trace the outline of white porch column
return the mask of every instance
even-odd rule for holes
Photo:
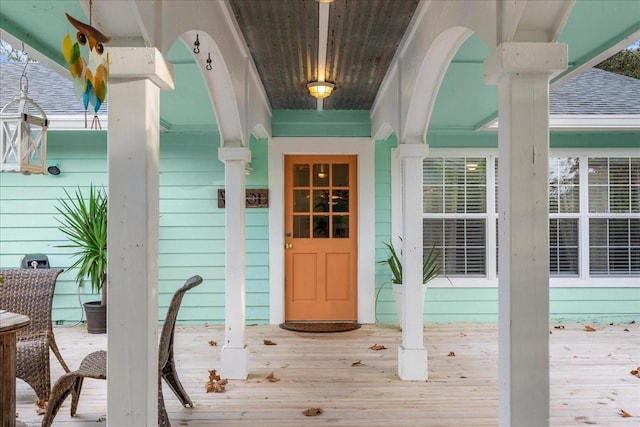
[[[246,314],[245,291],[245,185],[245,166],[251,159],[251,151],[245,147],[221,147],[218,152],[220,160],[225,163],[225,210],[226,228],[225,232],[226,244],[225,320],[225,343],[221,350],[221,375],[230,379],[246,379],[248,375],[248,361],[245,340],[245,320]]]
[[[173,89],[173,82],[171,74],[160,52],[154,48],[109,48],[111,58],[109,92],[108,141],[108,277],[107,289],[108,365],[107,419],[109,425],[121,427],[157,426],[158,348],[158,240],[159,218],[159,106],[160,88]]]
[[[485,80],[498,85],[499,97],[499,366],[499,421],[501,426],[544,426],[549,424],[549,242],[548,231],[549,81],[551,72],[566,69],[567,47],[563,43],[502,43],[485,62]]]
[[[403,380],[426,380],[428,372],[427,365],[427,352],[423,342],[423,312],[422,289],[423,242],[422,236],[423,188],[423,158],[427,156],[428,146],[420,142],[399,144],[397,152],[401,160],[402,176],[402,202],[403,220],[402,233],[403,237],[402,248],[403,272],[403,303],[404,323],[402,327],[402,342],[398,349],[398,375]]]

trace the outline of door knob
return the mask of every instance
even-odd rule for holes
[[[291,244],[293,243],[285,243],[285,249],[291,249],[293,245]]]

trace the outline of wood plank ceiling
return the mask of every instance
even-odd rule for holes
[[[404,35],[418,4],[418,0],[335,0],[329,7],[329,20],[325,80],[336,85],[332,95],[324,101],[324,110],[369,110],[401,40]],[[319,3],[313,0],[230,0],[231,7],[247,43],[273,109],[304,110],[315,110],[318,102],[308,94],[307,83],[318,80],[317,63],[318,59]]]

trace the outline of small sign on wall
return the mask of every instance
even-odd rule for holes
[[[269,208],[268,189],[245,189],[246,195],[246,208]],[[218,189],[218,208],[225,209],[225,189]]]

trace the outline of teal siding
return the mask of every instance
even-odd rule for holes
[[[375,251],[376,261],[387,258],[383,243],[391,240],[391,149],[397,146],[395,135],[393,135],[385,141],[375,141],[375,229],[376,233],[375,244]],[[388,268],[376,262],[375,266],[376,300],[376,321],[384,323],[396,321],[395,315],[394,296],[389,284],[391,278]]]
[[[173,292],[191,275],[200,274],[205,282],[184,297],[179,320],[206,323],[224,323],[225,247],[225,223],[224,210],[217,207],[217,190],[224,187],[224,164],[217,158],[218,136],[210,134],[162,134],[160,150],[159,319],[164,317]],[[59,176],[0,174],[0,268],[18,267],[22,255],[29,253],[45,253],[53,267],[66,268],[72,263],[68,249],[57,247],[67,242],[57,227],[55,205],[66,189],[71,193],[79,186],[86,187],[91,183],[107,187],[107,132],[95,131],[75,132],[50,132],[48,140],[48,164],[59,164],[62,172]],[[253,209],[247,211],[247,321],[251,323],[268,323],[268,209]],[[76,286],[74,271],[65,271],[58,280],[54,304],[53,318],[56,323],[72,324],[83,319],[81,303],[96,299],[88,285]],[[252,172],[247,181],[247,187],[266,188],[267,176],[267,144],[263,141],[252,141]]]
[[[274,137],[295,137],[310,136],[315,137],[319,136],[328,137],[369,137],[371,132],[370,112],[361,110],[336,110],[332,111],[294,110],[274,110],[272,117],[272,132]]]
[[[550,322],[624,322],[640,320],[640,288],[551,288],[549,293],[550,299]],[[496,322],[498,318],[498,288],[428,288],[425,296],[424,321],[429,322],[441,323],[452,322]],[[393,294],[388,283],[383,289],[378,306],[377,318],[380,323],[397,323]]]
[[[159,318],[163,318],[172,293],[191,275],[200,274],[204,279],[204,283],[185,296],[180,313],[180,321],[198,323],[221,324],[224,320],[225,258],[225,210],[217,208],[217,190],[224,187],[224,164],[217,159],[218,137],[211,134],[162,134],[160,151]],[[49,164],[59,164],[63,174],[57,176],[28,176],[0,173],[0,268],[17,267],[23,254],[41,252],[47,254],[52,266],[65,268],[71,264],[68,249],[60,248],[67,241],[57,227],[55,205],[66,189],[71,192],[79,185],[85,188],[91,183],[101,186],[107,186],[106,131],[83,131],[79,132],[51,132],[49,136]],[[640,320],[640,287],[632,288],[554,288],[550,290],[550,321],[619,321]],[[246,257],[247,323],[267,323],[269,319],[268,209],[247,209],[246,222]],[[424,320],[428,322],[496,322],[498,308],[498,290],[494,288],[447,288],[428,288],[426,299]],[[397,145],[393,135],[387,141],[376,141],[375,164],[375,252],[377,262],[387,256],[382,242],[389,241],[391,230],[391,149]],[[86,283],[79,288],[74,281],[74,271],[65,271],[59,278],[54,303],[53,319],[58,323],[71,324],[82,320],[81,302],[95,299]],[[554,146],[571,146],[581,140],[584,146],[595,147],[607,146],[630,147],[640,146],[639,133],[593,134],[567,133],[551,137]],[[389,285],[390,277],[387,267],[375,263],[376,290],[382,286],[376,308],[378,322],[395,324],[396,318],[393,294]],[[267,142],[252,140],[251,174],[247,176],[247,188],[267,188]],[[448,141],[449,135],[441,135],[429,140],[433,147]],[[476,142],[481,145],[495,137],[483,133]],[[472,139],[461,138],[457,146],[472,146]]]

